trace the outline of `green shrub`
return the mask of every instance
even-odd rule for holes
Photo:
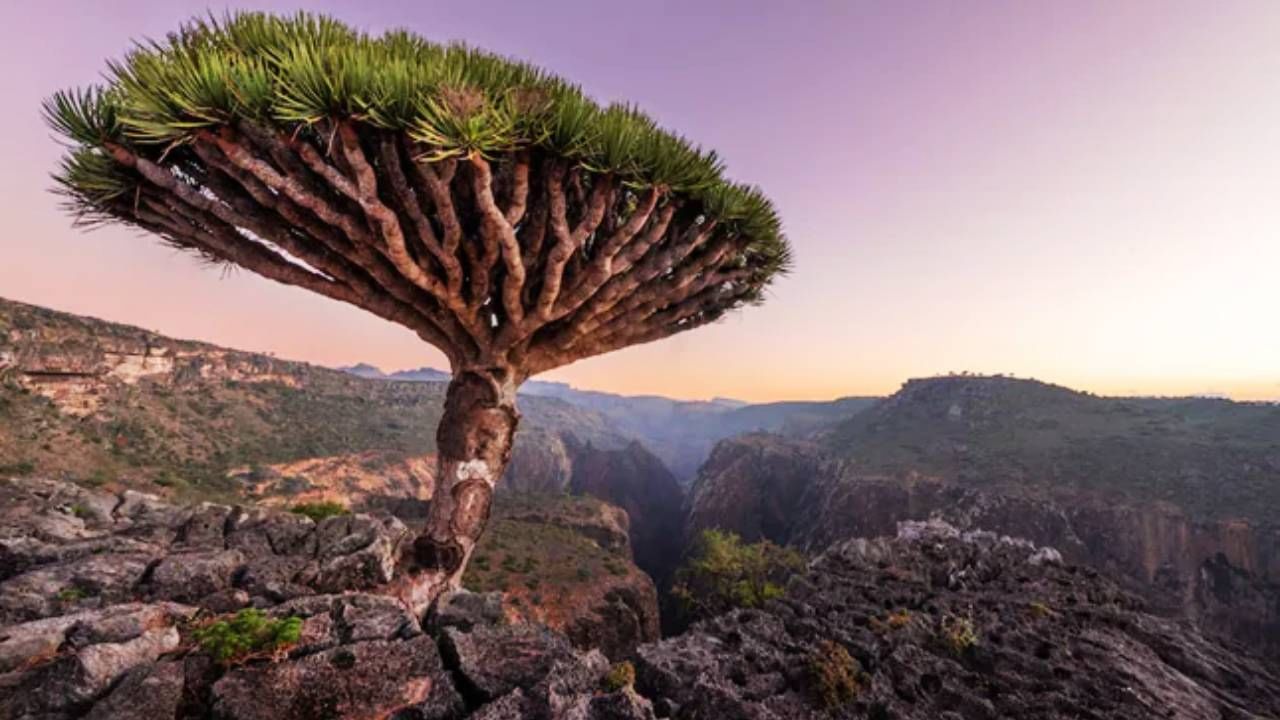
[[[971,618],[952,615],[945,615],[941,621],[940,634],[943,645],[955,655],[961,655],[978,644],[978,636],[974,623]]]
[[[1047,604],[1037,601],[1033,601],[1029,606],[1029,611],[1032,616],[1037,619],[1043,619],[1051,616],[1054,614]]]
[[[816,703],[826,709],[837,707],[855,698],[861,690],[861,667],[841,644],[825,639],[810,653],[807,664],[810,691]]]
[[[61,590],[56,597],[60,602],[69,603],[78,601],[88,596],[87,592],[81,588],[75,587],[69,587]]]
[[[910,622],[911,616],[909,612],[905,610],[900,610],[889,615],[886,621],[887,625],[893,629],[900,629],[907,626]]]
[[[633,664],[627,660],[613,665],[602,681],[603,688],[608,692],[615,692],[634,685],[635,679],[635,670]]]
[[[202,649],[222,665],[231,665],[258,655],[272,654],[297,643],[301,635],[302,619],[296,616],[280,619],[271,619],[259,610],[250,608],[242,610],[229,619],[219,620],[197,629],[194,634],[195,639]]]
[[[579,566],[576,572],[576,576],[579,581],[589,581],[592,577],[592,571],[587,566]]]
[[[349,514],[349,509],[341,503],[330,501],[301,503],[291,507],[291,512],[308,517],[317,523],[327,518],[342,515]]]
[[[12,475],[23,476],[35,473],[35,466],[33,462],[29,461],[20,461],[15,463],[0,465],[0,475]]]
[[[789,577],[804,568],[804,558],[795,551],[780,547],[766,540],[750,544],[743,543],[737,534],[712,529],[703,531],[698,537],[693,552],[676,574],[672,592],[685,615],[692,619],[718,615],[736,608],[753,608],[784,594],[783,586]]]

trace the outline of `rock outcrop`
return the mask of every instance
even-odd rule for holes
[[[653,583],[633,568],[616,576],[601,572],[603,598],[565,612],[564,634],[530,624],[510,624],[521,615],[505,607],[501,594],[458,593],[445,599],[426,627],[397,601],[376,591],[390,579],[398,547],[410,534],[405,524],[392,516],[340,515],[318,522],[278,510],[202,504],[182,508],[132,490],[116,495],[53,480],[0,480],[0,720],[74,718],[214,718],[230,720],[397,717],[403,720],[536,716],[579,720],[652,718],[652,710],[628,689],[605,691],[600,684],[611,663],[596,646],[620,657],[658,634]],[[271,657],[222,668],[200,650],[193,631],[210,620],[251,606],[275,618],[299,618],[299,641]],[[550,507],[523,509],[520,522],[566,532],[623,563],[629,548],[625,513],[595,501],[580,500],[581,512],[556,515]],[[624,591],[633,576],[645,582],[628,597]],[[578,516],[584,535],[578,535],[571,516]]]
[[[1245,652],[1208,639],[1191,626],[1150,615],[1139,600],[1093,571],[1064,563],[1057,551],[983,532],[964,532],[940,521],[902,526],[899,538],[840,542],[792,581],[784,598],[697,624],[688,634],[614,652],[635,661],[634,687],[600,650],[624,616],[608,618],[579,639],[532,623],[513,623],[500,595],[462,592],[445,597],[428,619],[411,615],[401,603],[377,592],[386,557],[404,532],[398,520],[355,515],[313,521],[273,510],[201,505],[180,508],[135,492],[113,495],[56,482],[27,480],[0,482],[0,544],[5,560],[0,587],[0,719],[297,720],[320,718],[616,720],[845,717],[884,720],[1035,718],[1263,718],[1280,714],[1280,677]],[[256,606],[270,618],[298,623],[297,641],[222,666],[203,645],[196,630],[245,606]],[[546,508],[526,508],[522,522],[552,529],[547,538],[508,534],[539,544],[560,533],[589,544],[565,546],[579,562],[592,547],[605,562],[626,544],[626,529],[588,511],[597,501],[579,500],[597,538],[591,541],[568,526],[532,522]],[[84,562],[126,560],[116,575]]]
[[[1163,610],[1178,612],[1199,622],[1207,631],[1234,638],[1272,656],[1280,657],[1280,526],[1254,522],[1197,518],[1170,502],[1131,504],[1091,493],[1045,493],[1017,485],[977,486],[952,479],[905,472],[893,476],[869,474],[847,459],[833,457],[814,444],[770,435],[750,435],[720,443],[690,493],[686,530],[689,537],[706,527],[723,527],[751,539],[763,538],[817,552],[839,541],[856,537],[871,538],[893,533],[898,522],[938,517],[965,529],[984,529],[1058,548],[1068,560],[1101,569]]]
[[[905,527],[901,538],[855,539],[832,547],[789,587],[787,597],[757,610],[741,610],[694,626],[688,633],[639,649],[636,685],[661,714],[679,718],[799,718],[822,717],[928,720],[1119,718],[1134,720],[1274,717],[1280,712],[1280,674],[1236,648],[1207,639],[1190,625],[1146,614],[1142,602],[1090,569],[1062,564],[1052,551],[990,533],[964,533],[942,522]]]

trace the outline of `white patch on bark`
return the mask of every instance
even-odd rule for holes
[[[491,485],[495,484],[488,463],[480,459],[476,459],[459,463],[455,472],[456,479],[460,482],[473,479],[479,479]]]

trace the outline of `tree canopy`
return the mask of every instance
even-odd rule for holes
[[[710,322],[736,306],[761,301],[764,288],[790,265],[790,253],[776,210],[760,189],[728,180],[719,157],[666,130],[633,106],[596,104],[575,85],[529,64],[459,44],[435,44],[403,29],[372,37],[325,16],[244,13],[192,21],[162,40],[141,42],[108,68],[103,85],[57,92],[45,102],[46,121],[71,143],[54,179],[80,221],[133,223],[214,262],[229,263],[360,306],[407,326],[444,350],[456,365],[510,360],[531,372]]]

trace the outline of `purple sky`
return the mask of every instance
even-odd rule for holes
[[[1280,398],[1280,57],[1280,2],[650,2],[366,2],[311,4],[369,31],[404,25],[434,40],[458,39],[538,63],[580,83],[600,100],[633,100],[665,124],[723,153],[735,178],[762,185],[778,203],[796,250],[796,272],[775,286],[769,303],[688,335],[580,363],[551,374],[584,387],[691,397],[726,395],[759,400],[889,392],[907,377],[951,371],[1010,372],[1106,393],[1225,393],[1244,398]],[[172,2],[52,2],[8,5],[0,29],[8,108],[1,120],[9,169],[0,177],[5,222],[0,263],[0,295],[130,323],[171,334],[329,364],[366,361],[392,368],[445,362],[409,333],[355,310],[241,273],[226,278],[127,230],[77,233],[46,191],[59,150],[38,118],[39,100],[54,89],[89,82],[136,37],[159,35],[214,4]],[[297,9],[297,3],[241,3],[235,8]]]

